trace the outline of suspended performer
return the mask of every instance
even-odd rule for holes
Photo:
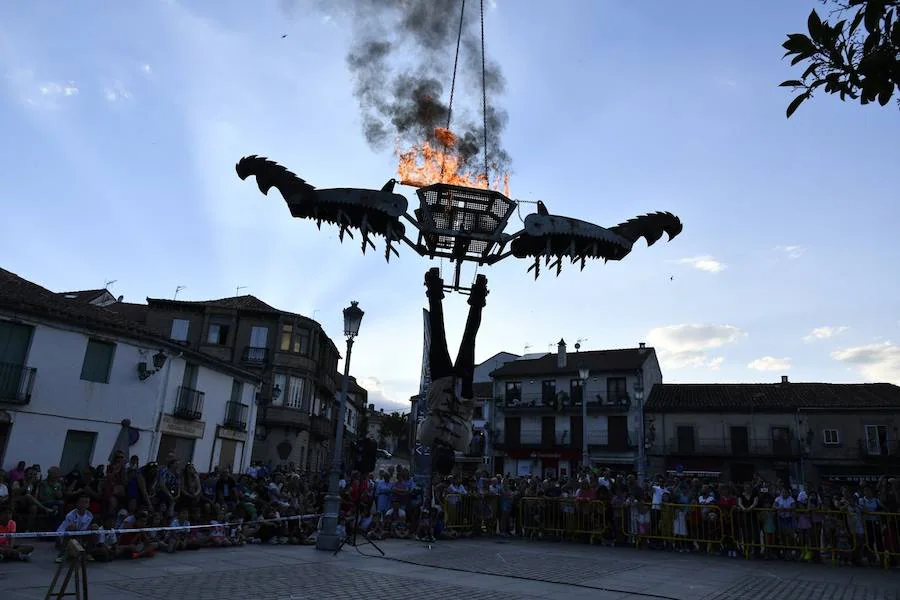
[[[431,340],[428,357],[431,380],[426,397],[426,413],[416,432],[419,443],[432,447],[434,471],[444,474],[452,470],[455,452],[466,452],[472,439],[472,421],[474,401],[473,381],[475,365],[475,343],[488,293],[485,275],[478,275],[470,293],[468,302],[470,306],[464,332],[455,363],[451,362],[447,344],[442,303],[444,295],[444,284],[438,268],[432,268],[425,275],[426,295],[428,299]]]

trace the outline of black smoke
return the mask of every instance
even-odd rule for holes
[[[448,126],[450,88],[460,24],[462,0],[367,0],[329,1],[319,0],[318,10],[351,29],[353,41],[347,57],[347,64],[354,82],[354,92],[361,110],[363,134],[371,148],[382,150],[398,143],[402,149],[425,140],[436,146],[435,129]],[[485,151],[485,119],[487,123],[487,159],[492,175],[508,172],[510,159],[500,140],[508,121],[507,111],[497,106],[497,100],[505,92],[505,80],[497,62],[487,59],[482,73],[482,54],[480,0],[467,0],[465,9],[450,130],[458,137],[453,150],[464,166],[475,172],[483,172]],[[482,81],[487,97],[487,115],[482,112]],[[287,11],[293,6],[289,0],[280,0]]]

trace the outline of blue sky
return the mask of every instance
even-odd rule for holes
[[[609,226],[646,211],[669,210],[681,216],[686,228],[674,242],[636,250],[620,264],[595,264],[532,280],[525,263],[509,260],[487,270],[491,291],[478,347],[479,359],[501,350],[542,352],[561,337],[590,349],[634,346],[641,340],[657,346],[667,382],[776,381],[784,373],[796,381],[900,381],[900,327],[897,226],[900,216],[893,176],[900,153],[900,120],[895,106],[865,108],[822,96],[804,105],[790,121],[783,116],[791,94],[776,84],[799,74],[780,58],[784,34],[802,29],[813,2],[634,2],[495,0],[486,13],[488,53],[503,66],[508,92],[494,101],[510,113],[504,141],[514,160],[510,194],[519,200],[543,200],[552,211]],[[271,156],[317,186],[380,186],[396,172],[394,153],[366,146],[345,60],[352,34],[344,18],[299,0],[286,12],[284,2],[149,0],[139,3],[84,2],[37,2],[0,4],[0,123],[4,232],[0,239],[1,266],[54,290],[95,288],[116,279],[110,290],[129,301],[172,296],[195,300],[235,295],[237,286],[282,309],[314,315],[333,337],[341,333],[341,309],[353,298],[367,311],[352,368],[385,407],[415,394],[421,359],[422,274],[430,264],[407,248],[388,266],[379,251],[361,257],[357,243],[339,244],[335,230],[291,219],[280,196],[264,197],[234,175],[234,162],[248,153]],[[446,302],[450,343],[458,341],[465,317],[465,298],[451,295]],[[479,89],[462,86],[460,104],[477,101]]]

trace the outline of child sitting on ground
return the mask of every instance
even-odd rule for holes
[[[33,550],[33,546],[15,544],[15,539],[4,536],[3,534],[15,534],[17,529],[16,523],[12,518],[9,505],[5,505],[0,508],[0,561],[5,560],[11,560],[28,561]]]
[[[116,517],[109,515],[103,519],[102,526],[97,529],[97,536],[96,541],[91,551],[91,555],[95,560],[103,562],[109,562],[118,556],[118,537],[115,530]]]
[[[157,543],[152,540],[147,532],[139,531],[127,531],[119,537],[119,547],[122,555],[131,557],[133,559],[148,557],[153,557],[157,549]],[[135,515],[135,519],[132,525],[126,529],[133,530],[138,530],[146,528],[149,522],[149,516],[146,511],[140,510]]]

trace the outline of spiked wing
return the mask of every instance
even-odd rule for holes
[[[374,245],[369,238],[370,234],[382,235],[386,240],[385,258],[389,261],[391,253],[398,254],[392,244],[405,238],[405,228],[399,219],[406,211],[408,204],[406,198],[391,191],[392,185],[381,190],[359,189],[355,188],[317,189],[281,165],[264,157],[253,155],[242,158],[236,165],[236,173],[242,180],[255,175],[260,192],[267,195],[273,186],[279,190],[294,217],[315,220],[320,227],[323,221],[337,225],[340,229],[340,238],[342,242],[345,233],[352,238],[351,228],[362,232],[362,249],[364,254],[369,246],[374,249]]]
[[[587,259],[620,260],[630,253],[634,243],[641,237],[645,237],[649,246],[659,240],[663,233],[667,233],[670,240],[682,232],[682,224],[679,218],[669,212],[659,212],[637,217],[611,228],[605,228],[582,220],[549,214],[544,206],[538,213],[528,215],[525,220],[525,229],[511,244],[512,254],[519,258],[533,258],[534,262],[528,271],[534,271],[535,279],[539,276],[541,259],[559,274],[562,268],[562,259],[569,258],[572,263],[580,262],[580,269],[584,268]]]

